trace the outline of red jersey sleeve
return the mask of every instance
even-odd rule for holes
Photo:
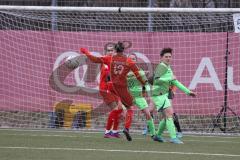
[[[108,87],[108,76],[110,76],[110,71],[109,66],[108,66],[104,64],[102,64],[101,67],[100,82],[100,89],[102,90],[106,90]]]
[[[102,63],[102,61],[100,57],[96,57],[91,54],[92,53],[87,50],[89,49],[84,48],[80,48],[80,52],[87,56],[92,62],[97,63]]]
[[[146,81],[147,80],[142,79],[142,78],[139,73],[139,70],[136,64],[134,63],[136,62],[134,62],[130,59],[128,57],[127,62],[127,63],[132,71],[135,75],[138,80],[143,84],[141,85],[145,85]]]
[[[97,63],[103,63],[109,65],[111,60],[111,56],[109,56],[97,57],[90,54],[86,54],[86,55],[92,62]]]
[[[89,54],[87,55],[86,55],[92,62],[97,63],[103,63],[102,58],[103,57],[96,57],[90,54]]]
[[[103,56],[105,57],[101,57],[102,64],[103,63],[107,65],[110,66],[111,61],[112,57],[113,56]]]

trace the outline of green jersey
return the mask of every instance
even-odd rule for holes
[[[141,110],[142,110],[148,107],[147,101],[146,100],[142,95],[142,85],[133,73],[134,72],[129,72],[128,76],[127,74],[128,89],[133,98],[133,101],[135,105],[136,106]],[[139,75],[140,75],[142,79],[146,79],[146,78],[145,74],[143,70],[141,70],[139,71]],[[147,92],[150,91],[150,87],[149,85],[145,85],[146,90]]]
[[[133,97],[137,97],[142,96],[142,85],[140,81],[138,80],[133,72],[129,72],[127,76],[128,89]],[[139,70],[139,74],[142,78],[143,79],[147,79],[144,71],[143,70]],[[145,85],[147,91],[148,90],[150,89],[150,88],[146,86]]]
[[[160,63],[156,68],[154,74],[154,78],[152,90],[153,90],[152,93],[154,95],[160,95],[168,93],[170,85],[171,80],[172,82],[173,73],[170,66],[165,64],[166,63]]]
[[[191,93],[190,92],[190,90],[188,89],[177,80],[175,79],[173,79],[173,72],[170,66],[171,65],[166,65],[165,63],[161,62],[157,67],[154,73],[154,79],[152,91],[153,96],[162,95],[168,93],[169,89],[171,85],[174,85],[181,90],[187,94]]]

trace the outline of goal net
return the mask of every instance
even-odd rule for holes
[[[192,98],[177,90],[173,103],[174,112],[177,113],[183,131],[195,133],[228,133],[235,134],[240,132],[240,46],[240,34],[235,32],[232,10],[221,11],[216,9],[166,9],[132,8],[117,8],[55,7],[53,11],[48,7],[14,7],[0,6],[0,74],[1,93],[0,106],[0,128],[19,128],[42,129],[52,128],[104,130],[107,115],[109,111],[98,92],[99,78],[99,66],[88,62],[79,52],[79,47],[85,47],[97,56],[103,55],[106,44],[121,41],[128,41],[132,43],[131,48],[126,49],[126,54],[135,53],[139,58],[140,66],[151,75],[160,60],[160,50],[166,47],[170,47],[174,49],[172,67],[177,79],[190,89],[198,93],[197,98]],[[145,127],[145,116],[135,107],[132,129],[140,132]],[[64,66],[66,59],[70,57],[80,56],[81,61],[79,67],[73,70]],[[154,112],[154,119],[157,126],[160,117],[157,112]],[[149,106],[154,105],[149,100]],[[236,23],[240,23],[240,19]]]

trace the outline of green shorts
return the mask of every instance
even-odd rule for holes
[[[146,99],[143,97],[136,97],[135,99],[134,97],[134,102],[135,106],[136,106],[141,110],[142,110],[148,107],[148,105]]]
[[[162,111],[162,110],[171,106],[171,103],[169,99],[168,98],[168,93],[165,94],[156,96],[153,96],[151,97],[154,104],[157,109],[157,111]]]

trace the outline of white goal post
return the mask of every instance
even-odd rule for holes
[[[140,7],[142,8],[136,7],[74,7],[46,6],[20,6],[4,5],[0,5],[0,9],[3,10],[23,10],[27,11],[27,10],[31,11],[35,10],[36,11],[64,11],[71,12],[75,11],[80,12],[129,12],[136,12],[155,13],[238,13],[240,12],[240,8],[148,8]]]
[[[1,88],[0,97],[0,128],[21,128],[40,129],[56,128],[102,130],[104,129],[108,108],[102,104],[102,97],[98,94],[99,76],[99,65],[89,64],[79,52],[80,47],[87,48],[98,56],[104,55],[104,46],[109,43],[115,43],[119,41],[130,41],[133,45],[126,50],[126,54],[134,53],[138,56],[141,67],[152,74],[160,59],[159,52],[166,47],[170,47],[174,50],[173,54],[172,67],[177,79],[189,88],[197,92],[199,97],[193,99],[178,90],[173,101],[173,107],[178,116],[183,131],[193,133],[205,133],[216,134],[221,133],[240,134],[240,128],[240,36],[237,32],[240,24],[240,8],[140,8],[118,7],[68,7],[46,6],[0,6],[0,71],[1,75],[0,80]],[[82,61],[79,67],[71,71],[67,70],[67,73],[55,71],[70,57],[80,56]],[[136,107],[132,129],[140,132],[145,126],[145,116]],[[158,112],[154,112],[154,118],[157,126],[159,118]],[[149,106],[154,106],[149,99]]]

